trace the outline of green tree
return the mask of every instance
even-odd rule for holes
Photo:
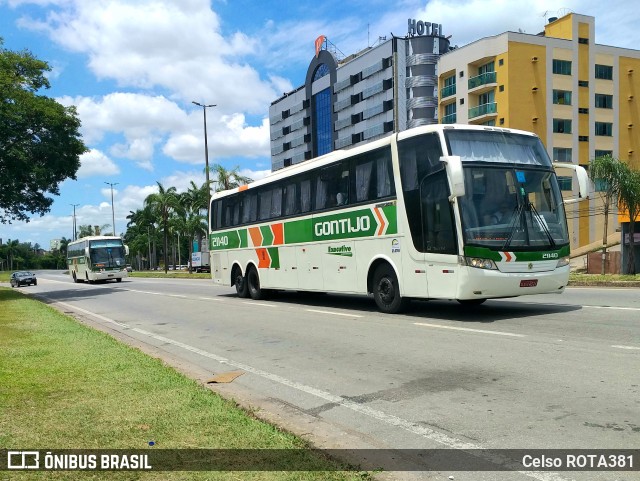
[[[589,168],[589,175],[592,181],[600,188],[595,189],[602,196],[604,209],[604,228],[602,246],[602,261],[601,274],[605,274],[605,263],[607,246],[608,226],[608,220],[610,209],[614,201],[618,200],[620,189],[620,184],[625,166],[620,160],[609,155],[592,159]]]
[[[110,224],[105,224],[101,226],[82,225],[78,226],[78,233],[77,235],[78,239],[85,237],[97,235],[105,235],[101,234],[107,231],[111,227]]]
[[[49,211],[53,200],[50,195],[59,195],[59,183],[68,178],[75,179],[80,163],[80,155],[87,151],[79,133],[80,123],[74,107],[64,107],[53,99],[39,94],[40,90],[49,88],[50,84],[44,73],[51,70],[47,63],[36,58],[28,51],[15,52],[5,49],[0,37],[0,222],[29,221],[29,214],[44,214]]]
[[[180,209],[180,201],[175,187],[170,187],[166,189],[160,182],[157,182],[158,188],[158,192],[149,195],[145,200],[145,206],[149,206],[160,219],[160,223],[162,227],[164,244],[163,253],[164,266],[165,274],[168,270],[168,247],[169,225],[169,218],[172,211]]]
[[[216,192],[230,189],[253,182],[251,178],[243,176],[239,173],[239,166],[237,166],[231,170],[228,170],[219,164],[214,164],[211,169],[216,177],[212,182],[216,184]]]
[[[636,219],[640,213],[640,171],[633,169],[624,163],[624,167],[621,171],[621,176],[619,188],[619,205],[629,216],[630,221],[629,226],[629,253],[627,259],[627,273],[636,275],[635,262],[635,246],[634,242],[635,224]]]

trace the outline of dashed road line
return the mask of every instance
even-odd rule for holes
[[[421,323],[417,322],[413,324],[415,325],[429,327],[444,329],[456,330],[463,331],[480,333],[487,334],[507,336],[523,338],[528,336],[522,334],[512,333],[499,331],[485,330],[469,328],[441,325],[437,324]]]
[[[344,313],[329,311],[310,309],[303,309],[308,312],[319,313],[323,314],[340,316],[349,317],[361,318],[365,316],[354,314]]]

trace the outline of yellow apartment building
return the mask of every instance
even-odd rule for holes
[[[608,153],[640,169],[640,51],[595,43],[595,17],[572,13],[560,18],[550,18],[542,33],[537,35],[509,32],[481,39],[442,55],[438,61],[439,91],[438,112],[441,123],[464,123],[529,130],[539,134],[553,160],[576,163],[588,168],[589,160]],[[602,240],[604,218],[601,196],[595,193],[590,199],[566,205],[572,249]],[[565,199],[577,195],[577,187],[570,177],[560,177]],[[610,215],[609,233],[614,232],[620,219]]]

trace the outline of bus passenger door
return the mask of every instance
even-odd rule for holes
[[[353,241],[338,241],[322,245],[326,251],[322,254],[323,276],[326,290],[345,292],[354,292],[356,288],[357,273],[356,258],[354,250],[355,244]]]
[[[452,298],[457,290],[458,264],[455,219],[452,205],[449,199],[450,191],[446,173],[443,169],[424,178],[420,186],[422,233],[427,279],[429,290],[429,298]]]
[[[322,261],[323,259],[323,249],[327,249],[325,244],[311,244],[303,246],[297,246],[296,254],[298,277],[298,286],[303,290],[324,290],[323,269]]]

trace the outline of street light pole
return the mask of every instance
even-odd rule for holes
[[[209,172],[208,149],[207,129],[206,116],[206,109],[209,108],[215,107],[218,105],[214,104],[207,105],[192,101],[192,103],[203,108],[204,120],[204,129],[205,151],[205,165],[206,183],[208,195],[207,200],[207,220],[209,220],[210,212],[210,183]]]
[[[81,204],[71,204],[69,205],[73,206],[73,223],[72,221],[73,231],[72,240],[77,240],[77,235],[76,216],[76,206],[78,206]]]
[[[113,236],[117,235],[116,234],[115,221],[114,209],[113,192],[113,187],[114,185],[118,185],[118,183],[114,183],[104,182],[105,184],[110,185],[111,191],[111,197],[112,217],[112,222]]]

